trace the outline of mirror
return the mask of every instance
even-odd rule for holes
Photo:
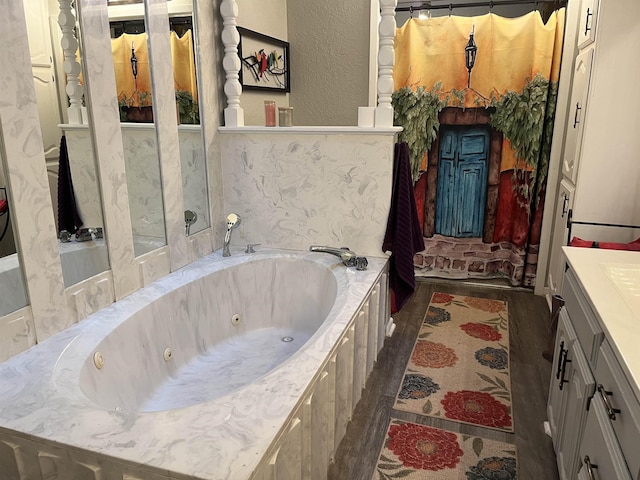
[[[194,11],[191,6],[191,15],[184,17],[170,16],[172,57],[177,104],[179,125],[178,129],[184,204],[185,208],[195,214],[195,219],[192,223],[188,224],[187,235],[199,232],[210,227],[207,173],[203,131],[200,120],[203,116],[200,111],[201,107],[197,72],[199,72],[199,53],[196,49],[195,39],[197,35]]]
[[[11,220],[11,207],[8,192],[8,183],[6,179],[4,164],[5,153],[3,144],[0,153],[0,291],[2,295],[0,299],[0,318],[27,305],[27,298],[22,269],[16,247]]]
[[[134,252],[136,257],[152,251],[167,244],[160,164],[157,143],[157,134],[153,118],[153,93],[147,36],[145,26],[143,5],[108,6],[112,49],[117,92],[119,103],[122,135],[133,238]],[[135,7],[140,17],[131,20],[127,19],[131,12],[131,7]]]
[[[81,67],[78,60],[79,42],[75,35],[78,31],[75,16],[69,4],[61,3],[60,8],[66,15],[61,15],[45,2],[37,0],[24,0],[33,75],[51,196],[59,241],[59,247],[65,288],[71,286],[109,269],[109,260],[104,238],[101,195],[98,184],[91,127],[87,122],[86,110],[83,106],[83,90],[81,82]],[[59,18],[59,26],[49,22],[49,18]]]

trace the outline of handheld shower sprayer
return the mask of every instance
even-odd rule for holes
[[[236,214],[232,213],[227,216],[226,221],[227,230],[225,236],[224,240],[223,253],[223,257],[227,257],[230,256],[229,247],[230,242],[231,238],[231,232],[240,225],[241,221],[241,217]]]

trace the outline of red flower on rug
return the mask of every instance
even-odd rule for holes
[[[457,362],[458,358],[453,349],[447,347],[443,344],[427,341],[418,341],[415,346],[414,351],[411,358],[411,362],[416,365],[421,367],[436,368],[442,368],[452,366]]]
[[[438,292],[439,293],[434,293],[431,300],[431,303],[448,303],[452,301],[454,297],[452,295]]]
[[[486,298],[472,297],[465,297],[464,301],[466,302],[468,306],[487,312],[494,313],[502,312],[506,310],[506,304],[502,301],[498,300],[494,300]]]
[[[502,336],[496,329],[489,325],[477,323],[466,323],[460,326],[461,329],[470,336],[484,340],[489,341],[496,341],[501,340]]]
[[[389,432],[390,441],[387,448],[393,452],[400,460],[404,466],[424,470],[438,471],[447,468],[455,468],[463,454],[455,434],[434,428],[410,423],[390,425]]]
[[[445,414],[446,418],[453,419],[484,426],[496,428],[510,427],[512,422],[508,407],[498,401],[492,396],[485,392],[480,392],[463,390],[456,392],[447,392],[441,402],[445,410]]]

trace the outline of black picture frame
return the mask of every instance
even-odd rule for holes
[[[238,53],[241,63],[239,78],[243,90],[256,90],[286,93],[290,92],[289,43],[242,27],[237,27],[240,38],[238,49]]]

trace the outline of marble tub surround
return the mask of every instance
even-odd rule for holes
[[[122,478],[122,473],[143,478],[225,479],[248,479],[321,368],[327,368],[328,360],[350,325],[353,330],[353,319],[386,269],[386,258],[369,257],[369,269],[363,272],[345,268],[336,257],[307,252],[267,251],[246,255],[232,250],[232,257],[222,258],[219,251],[198,260],[94,314],[70,328],[0,365],[0,383],[9,387],[0,391],[0,471],[18,472],[17,478],[43,478],[43,466],[65,478]],[[118,372],[121,392],[129,381],[133,397],[143,392],[123,375],[129,370],[159,371],[165,364],[146,355],[162,356],[168,342],[182,342],[194,351],[202,351],[201,339],[206,335],[191,328],[192,322],[200,321],[210,336],[206,341],[213,345],[234,329],[229,313],[239,308],[248,333],[256,332],[254,322],[272,311],[275,318],[284,316],[282,309],[304,293],[306,300],[290,313],[307,320],[294,331],[309,333],[310,339],[276,368],[250,383],[215,398],[194,398],[181,408],[139,414],[140,404],[116,405],[122,398],[106,399],[109,390],[99,391],[109,369]],[[311,276],[325,286],[317,291],[311,282],[286,288],[286,282],[297,282],[292,270]],[[91,370],[94,352],[99,348],[103,352],[104,368],[100,371]],[[387,311],[380,292],[376,287],[376,299],[366,311]],[[305,302],[307,309],[327,312],[326,321],[304,313]],[[186,362],[185,349],[176,348],[175,363]],[[362,363],[372,363],[376,352],[371,351]],[[120,345],[114,350],[106,344],[112,341]],[[84,375],[94,376],[92,387]],[[369,331],[379,332],[382,322]],[[256,277],[261,285],[249,283]],[[148,329],[149,321],[158,327]],[[338,374],[336,384],[344,382]]]
[[[263,128],[259,127],[230,128],[220,128],[222,171],[225,205],[226,211],[238,213],[243,218],[241,234],[234,237],[233,243],[261,243],[280,248],[306,250],[310,244],[347,246],[359,255],[380,256],[390,203],[392,182],[393,150],[397,128],[317,127]]]
[[[42,340],[70,326],[64,294],[64,286],[55,231],[55,223],[48,181],[36,97],[23,2],[3,1],[0,34],[1,43],[12,48],[0,48],[0,64],[7,68],[0,90],[0,132],[3,148],[2,152],[11,208],[11,216],[16,237],[17,251],[21,252],[21,266],[38,341]],[[12,333],[2,329],[3,336]],[[11,344],[16,339],[9,337]]]

